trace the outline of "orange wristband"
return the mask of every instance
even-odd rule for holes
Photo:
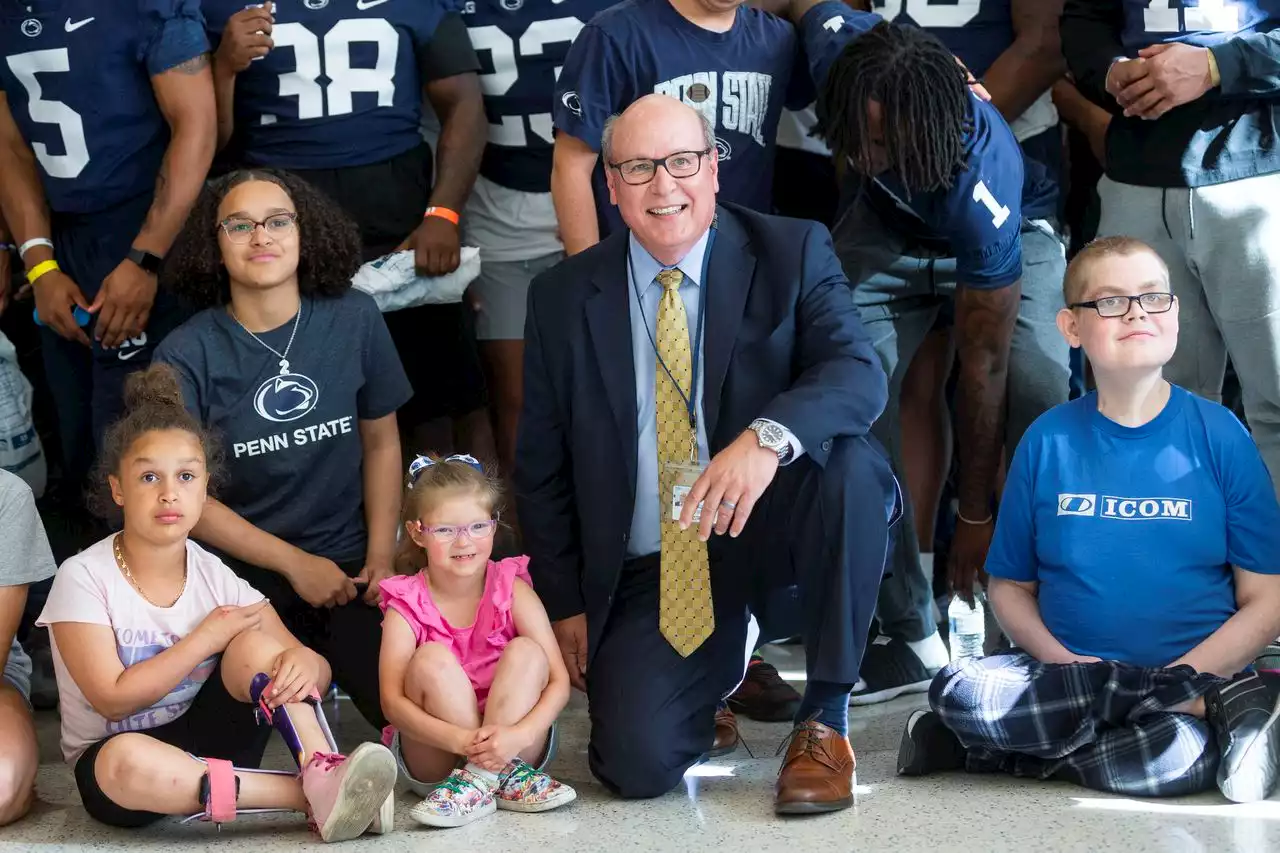
[[[459,224],[460,217],[456,212],[448,208],[437,206],[432,206],[427,208],[423,218],[432,217],[438,217],[446,220],[456,225]]]

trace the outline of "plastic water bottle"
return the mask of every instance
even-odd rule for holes
[[[975,591],[973,607],[969,605],[959,594],[954,595],[948,608],[948,614],[951,662],[973,657],[980,657],[984,654],[985,632],[985,612],[980,592]]]

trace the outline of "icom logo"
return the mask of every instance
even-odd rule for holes
[[[1097,494],[1059,494],[1057,516],[1094,516],[1097,505]]]
[[[1127,520],[1149,520],[1156,519],[1192,521],[1192,502],[1187,499],[1155,498],[1137,499],[1108,496],[1102,497],[1100,517]]]
[[[1084,516],[1123,520],[1192,520],[1192,503],[1189,499],[1167,498],[1132,498],[1091,494],[1061,493],[1057,499],[1057,516]]]

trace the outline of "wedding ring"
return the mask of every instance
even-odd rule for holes
[[[736,505],[734,502],[726,501],[722,501],[720,505],[732,511],[736,509]]]

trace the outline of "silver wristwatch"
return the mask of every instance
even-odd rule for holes
[[[786,462],[791,456],[792,448],[783,428],[776,423],[763,419],[756,419],[747,428],[755,433],[760,447],[772,450],[777,454],[780,463]]]

